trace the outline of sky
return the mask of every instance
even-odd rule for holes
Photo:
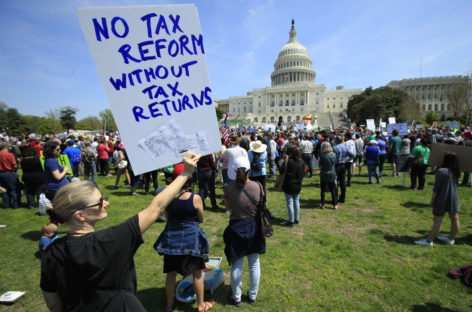
[[[98,115],[100,111],[110,108],[77,18],[76,8],[85,7],[145,5],[154,4],[193,3],[198,7],[213,96],[218,99],[244,95],[255,88],[270,86],[270,76],[279,51],[287,43],[292,17],[295,21],[298,41],[307,48],[317,74],[315,83],[323,84],[330,90],[341,84],[346,88],[380,87],[393,80],[423,77],[461,75],[472,71],[472,1],[468,0],[299,0],[201,0],[197,1],[93,0],[0,0],[0,101],[26,115],[46,116],[45,112],[67,106],[78,108],[77,119]]]

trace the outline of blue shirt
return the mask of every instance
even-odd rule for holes
[[[345,163],[351,158],[354,156],[348,149],[345,145],[346,144],[339,144],[333,147],[334,154],[335,153],[336,154],[337,164],[341,164]]]
[[[379,155],[385,155],[387,154],[386,147],[386,142],[384,140],[380,139],[377,140],[379,149],[380,150]]]
[[[255,171],[251,169],[250,172],[250,176],[252,177],[261,176],[265,176],[266,174],[266,164],[267,152],[265,151],[261,153],[259,153],[259,158],[257,162],[257,163],[261,169],[260,171]],[[254,153],[253,151],[249,151],[248,154],[249,161],[251,164],[254,158]]]
[[[58,181],[54,177],[52,173],[53,171],[58,170],[61,174],[65,168],[60,165],[59,164],[55,158],[46,158],[44,164],[44,169],[46,181],[46,188],[47,190],[56,191],[60,189],[62,187],[67,184],[67,181],[65,177],[64,177]]]
[[[378,162],[379,151],[380,151],[378,146],[367,146],[365,150],[365,154],[366,160],[367,165],[377,165],[379,161]]]
[[[69,161],[72,167],[76,167],[75,168],[79,166],[81,159],[81,152],[79,148],[72,146],[68,146],[63,152],[63,154],[67,155],[69,159]]]

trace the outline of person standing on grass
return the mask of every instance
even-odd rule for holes
[[[309,172],[310,179],[313,175],[313,165],[312,158],[313,148],[313,144],[309,139],[308,135],[306,134],[305,134],[300,144],[301,154],[302,152],[302,157],[304,162],[308,168]]]
[[[177,274],[185,276],[192,274],[194,287],[197,299],[198,307],[197,312],[209,311],[215,303],[204,301],[204,282],[203,271],[206,267],[205,262],[208,262],[209,243],[206,235],[198,224],[204,222],[204,209],[203,198],[197,194],[191,192],[192,184],[192,180],[189,178],[175,198],[169,205],[166,210],[167,216],[167,221],[166,226],[153,246],[159,254],[164,256],[164,261],[163,272],[166,273],[165,288],[167,301],[166,312],[172,311],[174,307],[176,286],[176,278]]]
[[[373,175],[376,179],[376,183],[379,184],[380,182],[380,177],[378,172],[379,156],[380,152],[377,141],[373,140],[372,140],[368,142],[368,145],[365,150],[365,154],[366,162],[368,169],[368,183],[372,185],[372,177]]]
[[[358,167],[358,174],[360,177],[362,168],[363,163],[364,147],[364,141],[361,137],[360,133],[356,133],[355,136],[356,138],[354,142],[355,144],[356,154],[354,160],[355,165]]]
[[[343,203],[345,202],[346,192],[346,164],[353,159],[354,156],[344,143],[342,136],[335,136],[335,145],[333,149],[337,160],[335,168],[336,172],[337,179],[337,183],[341,191],[340,196],[339,194],[338,202]]]
[[[300,204],[299,202],[303,179],[305,175],[305,170],[304,163],[300,149],[293,145],[290,145],[287,151],[286,158],[281,167],[281,174],[286,173],[282,188],[285,194],[287,208],[289,220],[281,225],[292,227],[295,224],[299,224],[300,218]]]
[[[401,139],[398,136],[398,131],[397,129],[393,129],[392,133],[392,137],[390,139],[388,143],[389,152],[389,160],[391,161],[393,170],[391,176],[395,177],[398,176],[396,165],[397,159],[400,154]]]
[[[423,190],[426,182],[425,174],[428,166],[427,164],[429,159],[430,153],[430,149],[428,148],[426,139],[422,138],[420,145],[416,146],[411,154],[411,160],[412,162],[410,172],[411,184],[410,188],[414,190]],[[418,178],[418,188],[416,188],[416,182]]]
[[[245,157],[237,157],[234,162],[234,166],[236,169],[236,180],[225,187],[224,192],[224,197],[226,209],[230,212],[230,217],[229,224],[225,230],[223,236],[225,247],[225,255],[231,267],[231,273],[230,271],[232,293],[230,297],[231,304],[237,307],[241,306],[242,286],[242,277],[244,256],[248,258],[250,280],[248,294],[248,300],[250,304],[255,304],[258,292],[261,274],[260,261],[259,262],[260,255],[265,253],[266,249],[266,245],[265,238],[261,235],[260,225],[257,221],[256,215],[258,208],[256,204],[265,199],[262,187],[259,183],[249,180],[248,175],[250,165],[249,160]]]
[[[354,141],[352,138],[352,134],[349,132],[345,132],[344,137],[345,145],[348,151],[348,153],[353,155],[348,162],[345,163],[346,173],[347,179],[346,184],[347,188],[351,186],[352,169],[353,163],[356,153],[356,146]]]
[[[339,207],[337,204],[337,195],[336,172],[335,167],[337,160],[332,147],[329,142],[323,142],[320,147],[320,159],[319,163],[320,167],[320,193],[321,201],[320,208],[324,210],[325,196],[325,192],[330,191],[333,205],[333,209],[337,210]]]
[[[184,171],[168,186],[152,200],[148,207],[126,221],[118,225],[95,231],[95,224],[108,216],[106,207],[110,204],[93,183],[86,181],[70,184],[60,189],[53,202],[53,212],[55,216],[67,222],[69,226],[69,234],[57,239],[44,251],[41,261],[41,280],[40,284],[46,304],[51,311],[107,311],[114,312],[127,311],[140,312],[146,310],[136,296],[137,284],[134,255],[143,242],[142,233],[146,232],[158,217],[175,198],[194,171],[198,156],[188,151],[184,158]]]
[[[81,161],[81,153],[80,149],[74,146],[75,145],[75,141],[71,139],[67,141],[67,147],[62,153],[68,156],[68,157],[73,173],[74,176],[77,177],[79,176],[79,168]]]
[[[197,164],[197,171],[199,191],[200,196],[203,201],[203,205],[205,206],[204,202],[206,197],[209,196],[211,204],[211,208],[214,210],[218,210],[218,207],[216,199],[216,192],[215,188],[216,180],[216,175],[217,167],[216,169],[215,159],[213,154],[201,156]]]
[[[56,159],[60,156],[61,152],[60,145],[55,141],[50,141],[45,144],[44,151],[45,160],[44,163],[44,171],[46,183],[45,192],[46,197],[52,202],[57,191],[68,183],[66,175],[70,173],[68,167],[62,167]]]
[[[442,166],[436,170],[435,182],[431,201],[433,217],[433,226],[431,231],[427,237],[416,241],[414,244],[426,246],[433,246],[433,240],[436,238],[442,242],[449,245],[454,245],[456,236],[459,229],[459,220],[460,202],[457,188],[460,175],[460,170],[458,158],[456,154],[451,152],[446,152],[444,158]],[[439,233],[442,224],[443,218],[446,213],[448,213],[451,220],[451,228],[449,236],[435,236]]]
[[[15,156],[9,152],[10,146],[7,142],[3,142],[0,146],[0,186],[2,187],[7,191],[0,193],[3,201],[3,208],[10,208],[10,204],[14,208],[19,208],[19,198],[17,194],[17,183],[18,175],[16,171],[17,169],[17,164]]]
[[[22,179],[25,185],[25,193],[27,200],[27,205],[29,209],[35,208],[35,201],[37,197],[39,201],[39,195],[40,191],[44,186],[45,181],[44,177],[44,173],[39,157],[37,157],[37,151],[34,147],[29,147],[24,150],[23,154],[23,158],[21,160],[21,166],[23,174]]]
[[[84,180],[89,181],[91,174],[91,182],[96,183],[97,172],[96,165],[97,158],[95,152],[91,146],[90,142],[86,142],[81,154],[82,162],[84,166]]]
[[[100,171],[101,175],[105,177],[106,176],[110,176],[109,171],[109,164],[108,157],[109,150],[106,144],[105,140],[101,140],[99,145],[97,147],[98,158]]]
[[[379,179],[382,177],[384,169],[384,163],[387,157],[387,146],[385,141],[380,131],[377,134],[376,140],[378,144],[377,144],[379,148]]]
[[[250,149],[248,153],[248,158],[251,165],[250,174],[249,178],[253,181],[261,183],[264,189],[264,193],[266,190],[266,182],[267,178],[266,176],[267,172],[266,171],[267,150],[267,145],[262,143],[259,139],[256,141],[250,142]]]

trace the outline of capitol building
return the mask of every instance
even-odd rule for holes
[[[313,67],[313,63],[305,46],[298,42],[293,19],[289,35],[289,40],[281,49],[274,64],[274,70],[271,75],[271,86],[250,91],[244,96],[232,96],[227,99],[216,100],[218,105],[224,112],[230,112],[231,119],[246,120],[255,125],[276,124],[289,126],[301,123],[304,115],[312,115],[312,125],[323,127],[339,126],[346,123],[347,119],[345,112],[347,108],[347,104],[351,96],[362,93],[363,89],[346,89],[342,86],[338,86],[333,90],[327,90],[324,84],[315,84],[316,73]]]

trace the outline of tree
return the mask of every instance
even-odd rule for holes
[[[461,76],[457,83],[449,87],[447,93],[447,97],[449,104],[449,110],[452,114],[455,119],[460,115],[465,115],[469,117],[472,106],[472,71],[465,76]]]
[[[46,117],[47,118],[59,120],[60,112],[60,110],[58,109],[50,109],[44,113]]]
[[[400,112],[399,116],[400,120],[404,121],[408,120],[409,121],[418,120],[422,119],[422,114],[420,109],[420,105],[416,100],[409,96],[401,103],[400,108]]]
[[[223,117],[225,113],[222,108],[218,107],[217,106],[216,111],[217,120],[220,120],[222,117],[223,119]]]
[[[101,128],[101,122],[98,117],[94,116],[89,116],[77,122],[76,127],[77,129],[88,130],[100,130]]]
[[[53,135],[57,134],[61,132],[63,128],[61,124],[58,120],[50,118],[44,118],[40,121],[39,132],[42,135],[46,135],[50,134]]]
[[[20,135],[26,132],[25,128],[26,122],[26,121],[23,116],[19,113],[17,109],[13,108],[7,108],[7,109],[4,114],[3,123],[3,124],[6,129],[8,133],[8,134],[16,136]]]
[[[69,106],[62,108],[60,111],[60,122],[63,127],[67,132],[68,135],[70,130],[74,128],[76,124],[76,120],[75,115],[77,113],[77,109],[76,109]]]
[[[428,125],[432,125],[433,123],[434,122],[438,120],[439,118],[435,112],[433,111],[429,111],[431,112],[428,112],[425,118],[425,120]]]
[[[366,119],[373,119],[377,120],[381,119],[385,120],[389,117],[395,117],[400,121],[412,120],[413,119],[409,112],[420,112],[419,103],[414,100],[401,90],[388,87],[382,87],[375,89],[368,87],[365,91],[360,94],[352,96],[348,103],[347,116],[354,122],[358,124],[365,123]]]
[[[26,123],[24,127],[26,133],[32,133],[39,134],[40,124],[41,124],[41,120],[45,118],[37,116],[29,115],[25,115],[24,118]]]
[[[106,131],[117,131],[117,127],[114,119],[112,111],[109,109],[105,109],[99,113],[99,117],[100,116],[103,128]]]

